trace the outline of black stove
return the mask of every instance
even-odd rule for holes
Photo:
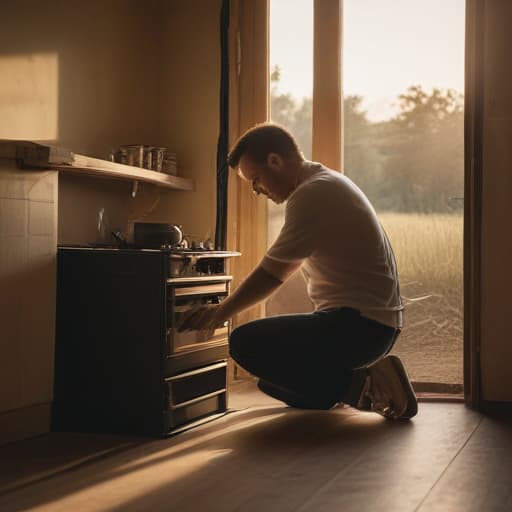
[[[211,276],[220,275],[226,275],[228,272],[228,266],[227,259],[234,257],[239,257],[241,253],[234,251],[227,251],[208,249],[179,247],[147,248],[139,247],[132,244],[113,245],[109,244],[90,243],[81,245],[71,244],[59,245],[59,249],[83,251],[103,251],[119,253],[151,252],[164,254],[168,260],[169,278],[203,277],[207,278]]]
[[[179,332],[180,320],[187,311],[203,305],[218,304],[229,295],[232,278],[228,268],[229,258],[241,255],[237,252],[182,248],[151,249],[90,244],[83,245],[59,246],[58,253],[57,316],[55,366],[55,396],[52,415],[52,428],[56,430],[144,435],[169,435],[225,413],[226,407],[229,322],[210,333],[199,331]]]

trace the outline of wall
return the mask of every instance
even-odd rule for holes
[[[165,191],[150,184],[140,184],[135,198],[131,196],[132,184],[127,182],[63,175],[58,176],[58,232],[55,224],[52,244],[98,242],[96,226],[99,209],[105,208],[111,228],[126,230],[134,220],[161,220],[185,224],[187,232],[202,237],[209,233],[212,237],[215,224],[215,168],[218,127],[219,61],[218,25],[221,1],[135,0],[47,0],[8,0],[3,2],[0,22],[0,138],[49,142],[66,147],[78,153],[104,158],[120,144],[143,143],[166,147],[177,152],[180,175],[196,179],[196,192]],[[28,406],[51,401],[53,346],[46,338],[33,337],[34,324],[26,323],[27,336],[3,332],[1,341],[15,358],[24,358],[33,371],[23,371],[23,393],[20,389],[20,368],[5,356],[0,363],[0,413],[5,424],[7,411],[26,411]],[[54,287],[47,285],[45,298],[24,291],[22,295],[31,298],[23,304],[34,306],[33,301],[37,298],[46,305],[37,311],[53,323]],[[0,235],[16,226],[17,211],[9,197],[9,202],[0,199]],[[0,271],[3,285],[18,274],[32,275],[26,260],[24,272],[13,270],[11,256],[0,253]],[[24,321],[5,292],[0,298],[0,321],[13,317],[16,326]],[[48,415],[31,422],[34,429],[17,432],[21,436],[44,431]],[[0,251],[7,251],[4,238],[0,238]],[[53,185],[57,191],[57,175],[53,174]],[[54,252],[49,263],[55,265]],[[0,442],[6,439],[0,430]]]
[[[512,21],[512,3],[507,0],[492,0],[484,2],[484,58],[483,155],[482,225],[481,328],[481,352],[482,396],[483,400],[512,401],[512,387],[511,382],[512,348],[510,322],[512,315],[512,269],[511,265],[512,241],[510,221],[512,217],[512,174],[511,170],[512,152],[512,71],[509,65],[512,36],[510,29]]]
[[[49,429],[50,406],[53,390],[53,365],[55,302],[55,262],[57,215],[57,172],[25,172],[17,169],[14,160],[0,160],[0,352],[2,356],[0,360],[0,443],[43,432]]]
[[[166,92],[162,107],[163,124],[162,133],[168,147],[177,153],[178,166],[180,174],[195,179],[196,188],[194,192],[164,192],[156,210],[149,218],[156,220],[167,219],[182,224],[186,233],[196,238],[214,237],[216,205],[216,156],[219,125],[220,43],[219,39],[221,0],[176,0],[164,4],[164,35],[163,88]]]
[[[135,0],[52,1],[22,1],[3,4],[0,25],[0,72],[2,79],[0,86],[0,138],[42,140],[66,147],[78,153],[104,158],[119,144],[138,142],[161,144],[159,111],[162,91],[160,66],[162,59],[161,31],[162,25],[160,2],[152,0],[143,4]],[[127,183],[60,176],[60,204],[59,243],[96,241],[97,210],[103,206],[113,219],[114,227],[125,227],[130,201],[130,189]]]
[[[136,0],[49,1],[24,0],[3,5],[0,26],[0,138],[42,140],[67,147],[78,153],[104,158],[120,144],[139,142],[166,147],[177,152],[180,175],[196,179],[196,192],[162,191],[151,185],[142,185],[135,201],[131,196],[131,184],[60,175],[60,203],[59,243],[97,242],[96,225],[99,208],[105,208],[114,229],[130,230],[129,220],[169,221],[184,224],[188,232],[201,237],[214,235],[215,217],[215,184],[220,64],[218,35],[219,27],[220,0],[201,2],[151,0],[143,3]],[[147,200],[143,206],[141,197]]]
[[[3,3],[0,36],[0,64],[6,72],[2,75],[0,114],[0,137],[5,138],[52,140],[77,152],[99,157],[105,157],[111,148],[119,144],[146,141],[159,143],[159,104],[161,97],[160,67],[162,52],[159,38],[162,24],[159,2],[152,0],[142,3],[135,0],[48,1],[22,0]],[[42,120],[41,110],[34,107],[38,103],[46,104],[46,116]]]

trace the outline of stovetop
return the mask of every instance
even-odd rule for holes
[[[89,243],[87,244],[60,244],[58,248],[85,250],[105,250],[128,251],[152,251],[169,253],[172,256],[183,258],[183,257],[206,258],[222,258],[240,256],[241,252],[233,251],[198,248],[169,247],[155,248],[145,248],[136,246],[132,244],[126,244],[118,245],[95,243]]]

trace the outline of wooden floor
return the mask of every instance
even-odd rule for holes
[[[25,467],[24,485],[0,495],[1,512],[28,510],[47,511],[216,511],[311,512],[338,511],[392,511],[487,512],[512,510],[512,421],[496,415],[483,415],[456,403],[421,403],[419,415],[410,422],[386,421],[378,415],[341,407],[330,411],[303,411],[287,408],[260,393],[250,384],[241,384],[231,393],[230,407],[237,410],[213,422],[164,440],[115,440],[112,453],[105,455],[105,445],[98,458],[91,457],[72,469],[70,462],[52,475],[27,484],[31,465],[39,471],[34,479],[44,474],[42,461],[31,460],[22,443],[10,448],[10,459]],[[0,467],[4,481],[6,468],[5,447],[0,450]],[[63,444],[70,450],[69,439]]]

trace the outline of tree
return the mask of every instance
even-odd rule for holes
[[[393,118],[385,122],[371,123],[362,107],[363,98],[357,95],[344,97],[344,172],[363,189],[377,209],[384,210],[414,212],[447,212],[461,204],[450,200],[454,197],[460,197],[463,192],[463,147],[464,143],[463,122],[463,95],[451,89],[443,90],[436,88],[429,94],[420,86],[412,86],[399,96],[400,112]],[[271,74],[271,119],[289,129],[295,136],[306,157],[311,159],[312,131],[312,98],[304,98],[298,102],[291,94],[279,94],[280,67],[275,66]]]
[[[271,117],[272,121],[281,125],[286,128],[294,135],[306,158],[310,159],[312,153],[311,149],[312,145],[312,98],[304,98],[299,102],[290,94],[279,94],[278,88],[281,72],[279,66],[275,66],[271,73]]]
[[[444,91],[436,88],[429,95],[419,86],[412,86],[403,94],[399,96],[401,109],[398,115],[389,121],[381,124],[378,138],[381,151],[385,156],[383,173],[386,185],[388,203],[385,207],[396,210],[422,212],[449,211],[454,205],[449,198],[462,195],[463,187],[463,158],[464,148],[463,95],[450,89]]]
[[[344,97],[343,106],[344,130],[344,172],[349,177],[360,187],[364,190],[372,202],[378,201],[381,193],[383,158],[376,142],[374,126],[367,118],[367,113],[362,110],[363,97],[356,95]]]

